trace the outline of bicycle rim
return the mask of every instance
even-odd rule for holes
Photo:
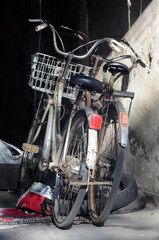
[[[94,185],[90,186],[89,190],[88,203],[89,208],[90,218],[94,225],[98,226],[103,225],[109,214],[112,208],[116,198],[121,178],[122,174],[123,165],[124,157],[124,148],[121,147],[119,141],[119,121],[118,117],[119,115],[119,111],[123,111],[122,106],[117,104],[110,104],[105,110],[103,116],[103,124],[101,129],[99,133],[99,153],[97,163],[94,170],[92,174],[94,179],[94,180],[103,182],[101,185]]]
[[[65,159],[62,163],[62,167],[57,172],[56,182],[54,194],[53,213],[53,220],[55,225],[60,228],[65,228],[70,226],[76,216],[83,201],[86,191],[86,185],[75,185],[75,183],[85,181],[87,180],[88,173],[85,162],[87,153],[87,148],[88,140],[87,136],[88,124],[87,118],[84,116],[78,115],[73,122],[70,135],[67,153]]]

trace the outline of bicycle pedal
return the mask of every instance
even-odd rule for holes
[[[31,144],[27,143],[23,143],[22,148],[23,150],[28,152],[37,153],[39,152],[39,147],[36,145]]]

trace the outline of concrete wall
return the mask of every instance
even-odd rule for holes
[[[130,42],[148,66],[144,69],[139,66],[135,69],[131,75],[130,80],[129,90],[135,92],[135,96],[130,117],[129,145],[127,149],[125,168],[127,172],[131,172],[137,181],[138,185],[147,192],[151,192],[155,194],[159,194],[159,107],[159,48],[159,14],[158,16],[159,8],[159,0],[153,0],[134,24],[126,35],[126,39]]]
[[[129,144],[126,152],[125,171],[132,173],[137,182],[139,187],[148,192],[158,196],[159,192],[159,113],[158,109],[159,101],[159,48],[158,44],[159,42],[159,0],[145,1],[147,0],[137,1],[132,0],[131,15],[131,27],[129,31],[128,30],[127,5],[125,1],[118,5],[116,1],[112,0],[111,2],[101,0],[97,8],[97,0],[89,0],[89,29],[89,34],[92,39],[97,38],[116,35],[121,36],[125,35],[126,38],[141,57],[146,64],[146,69],[139,66],[132,72],[130,76],[129,91],[135,92],[135,97],[132,105],[130,118],[129,139]],[[128,100],[124,100],[123,102],[126,108],[128,108]]]

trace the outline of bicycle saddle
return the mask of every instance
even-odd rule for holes
[[[123,75],[129,75],[129,71],[130,73],[129,69],[125,64],[117,62],[111,62],[111,61],[107,63],[103,66],[103,70],[104,72],[108,71],[113,74],[120,73]]]
[[[102,93],[103,91],[103,86],[102,82],[101,82],[98,80],[91,77],[80,75],[74,75],[70,80],[70,85],[74,87],[76,85],[83,89],[83,90],[87,90],[91,92],[98,93]]]

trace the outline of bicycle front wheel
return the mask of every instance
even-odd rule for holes
[[[83,112],[78,113],[73,120],[71,129],[70,134],[67,152],[65,159],[62,161],[60,170],[58,169],[56,180],[54,195],[53,212],[53,220],[55,225],[60,228],[65,228],[71,225],[79,210],[84,198],[86,191],[87,186],[81,183],[87,180],[88,176],[88,171],[86,167],[86,162],[88,139],[88,121],[86,116]]]
[[[123,106],[118,102],[114,103],[109,103],[104,109],[102,114],[103,118],[103,124],[101,129],[99,133],[99,150],[98,159],[92,175],[95,181],[99,181],[102,183],[98,185],[91,185],[89,189],[88,200],[88,204],[89,208],[90,218],[94,225],[98,226],[103,225],[105,221],[109,215],[114,204],[117,194],[122,174],[124,158],[124,154],[125,148],[122,147],[120,143],[120,121],[119,117],[121,112],[125,112]]]

